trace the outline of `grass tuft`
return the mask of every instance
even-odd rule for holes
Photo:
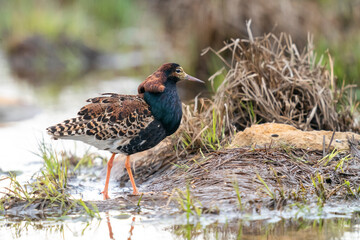
[[[236,198],[237,196],[239,210],[241,211],[243,210],[243,206],[241,197],[239,187],[237,180],[236,179],[233,183],[233,187],[236,193]]]
[[[69,162],[68,158],[60,160],[54,149],[42,142],[39,145],[39,155],[44,161],[44,165],[40,172],[34,176],[32,180],[26,184],[22,184],[17,180],[15,175],[11,174],[3,179],[11,180],[9,186],[5,188],[4,196],[0,200],[0,205],[5,211],[15,206],[21,206],[24,211],[31,205],[44,214],[59,214],[64,215],[72,211],[78,210],[78,207],[82,207],[87,214],[91,217],[99,217],[98,209],[94,204],[91,210],[81,199],[77,200],[72,198],[67,188],[69,169]]]
[[[188,184],[185,191],[181,191],[180,189],[175,189],[175,190],[177,194],[176,200],[179,206],[180,210],[186,213],[186,217],[189,223],[190,216],[195,216],[200,217],[202,213],[202,206],[201,202],[198,201],[192,197],[190,190],[189,184]]]

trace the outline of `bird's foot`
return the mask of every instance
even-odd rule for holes
[[[103,194],[104,201],[105,200],[111,199],[110,198],[108,194],[108,191],[103,191],[100,193]]]
[[[142,195],[143,193],[136,190],[135,189],[131,195]]]

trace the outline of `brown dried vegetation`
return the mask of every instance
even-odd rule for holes
[[[267,207],[280,209],[285,205],[294,203],[309,204],[314,202],[321,206],[327,202],[340,202],[344,200],[352,200],[360,198],[359,166],[360,162],[358,144],[349,139],[349,143],[353,150],[351,154],[335,151],[324,156],[322,151],[309,151],[301,149],[295,149],[290,146],[285,146],[279,149],[270,147],[264,148],[239,148],[216,151],[202,156],[191,156],[175,160],[168,157],[168,151],[160,151],[160,160],[149,164],[155,168],[150,169],[148,163],[142,166],[141,162],[137,162],[135,178],[149,191],[159,192],[166,191],[176,195],[175,189],[183,189],[189,185],[192,197],[196,198],[205,208],[230,206],[235,209],[238,199],[235,186],[238,190],[242,204],[246,209]],[[149,155],[151,159],[159,158],[159,151]],[[170,161],[162,161],[161,154],[165,154]]]
[[[342,86],[338,88],[337,78],[333,75],[331,55],[327,56],[328,67],[323,65],[323,56],[317,57],[313,50],[312,40],[309,36],[308,45],[303,51],[299,51],[289,35],[282,33],[278,37],[271,33],[254,39],[248,22],[249,39],[233,39],[220,50],[207,49],[203,52],[213,51],[223,62],[225,67],[209,79],[213,83],[213,79],[227,68],[226,77],[216,91],[214,97],[210,100],[198,100],[193,109],[184,106],[184,115],[182,128],[178,133],[181,139],[191,143],[187,145],[209,149],[208,144],[204,143],[204,130],[211,129],[213,135],[219,136],[218,142],[222,145],[230,140],[235,130],[241,130],[255,123],[275,122],[289,124],[304,130],[322,130],[355,131],[360,129],[353,117],[356,112],[358,105],[350,94],[353,86]]]

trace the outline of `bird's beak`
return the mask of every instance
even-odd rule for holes
[[[186,73],[185,80],[197,82],[203,83],[205,82],[199,79],[194,77],[187,74]]]

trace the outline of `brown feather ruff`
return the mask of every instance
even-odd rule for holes
[[[141,94],[145,92],[158,93],[162,92],[166,89],[164,85],[167,79],[165,72],[172,68],[173,63],[169,63],[163,65],[157,70],[152,74],[145,79],[139,86],[138,89],[138,93]]]
[[[141,129],[146,128],[154,119],[149,109],[149,105],[144,100],[141,95],[122,95],[111,93],[104,94],[109,96],[96,97],[86,100],[91,103],[83,107],[82,107],[78,113],[78,117],[66,120],[62,123],[47,128],[48,133],[54,137],[55,139],[64,137],[85,135],[93,136],[98,140],[115,139],[126,138],[124,139],[132,138],[138,135]]]

